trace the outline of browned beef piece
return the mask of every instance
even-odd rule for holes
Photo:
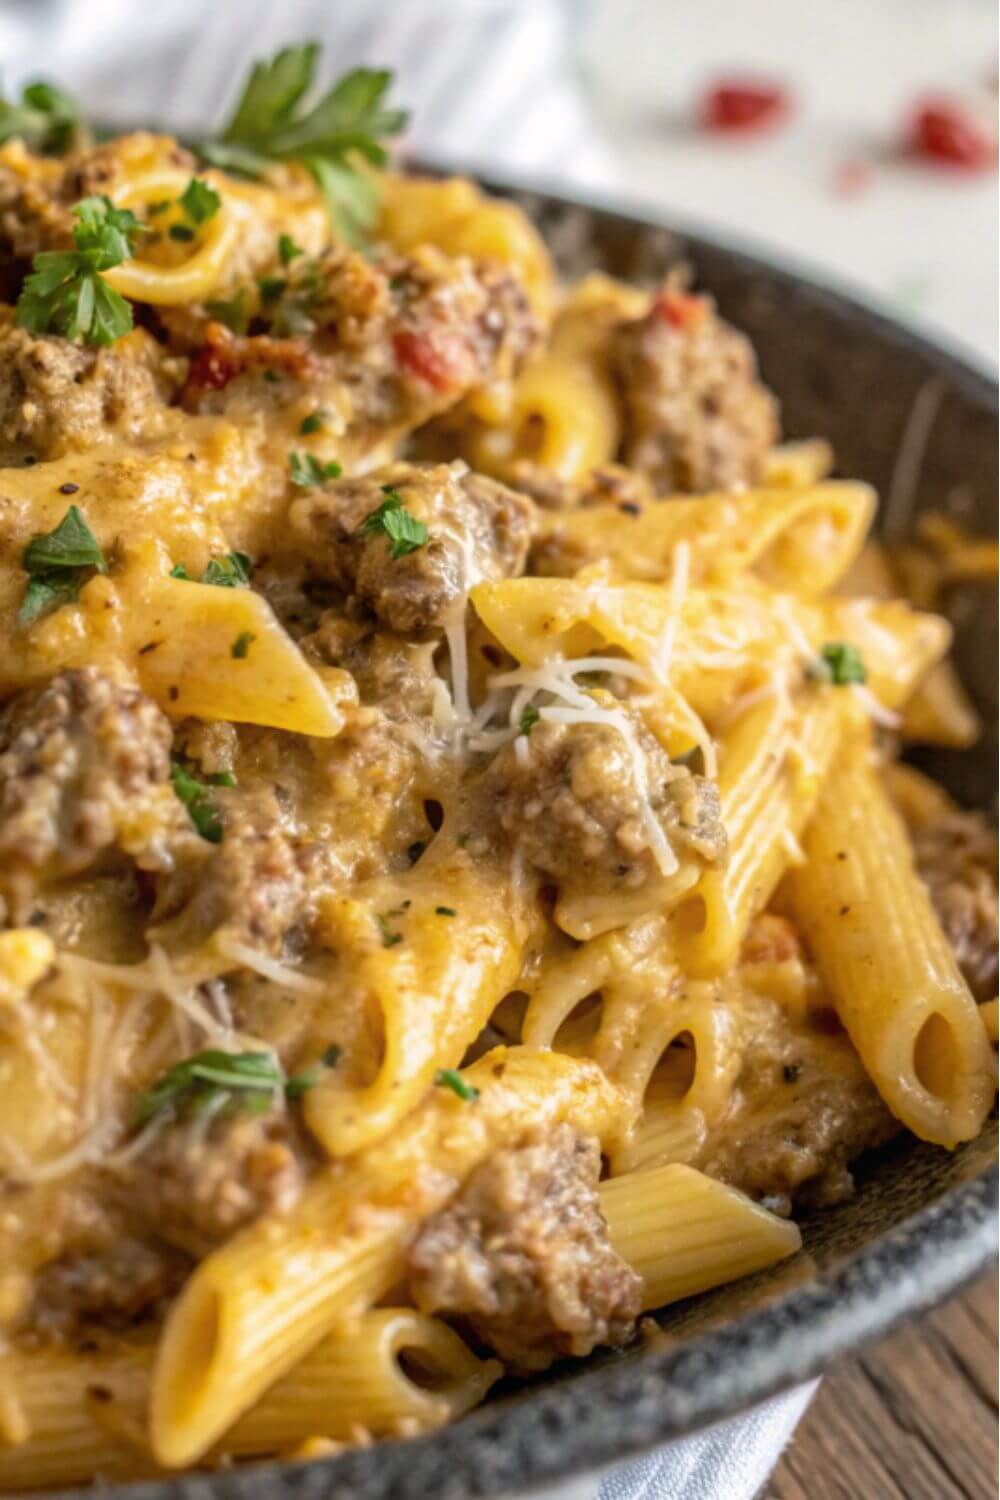
[[[648,805],[676,855],[690,854],[708,862],[722,862],[727,848],[715,784],[671,762],[659,743],[621,706],[618,715],[629,725],[628,738],[612,724],[585,722],[570,724],[536,722],[527,737],[527,755],[521,760],[516,742],[506,746],[496,757],[486,776],[487,794],[504,830],[537,869],[565,886],[593,891],[637,890],[655,876],[657,867],[643,810]],[[637,775],[636,758],[643,774],[645,797]]]
[[[559,1356],[584,1356],[599,1344],[621,1345],[627,1337],[640,1308],[641,1280],[611,1248],[597,1193],[601,1152],[597,1140],[578,1138],[567,1124],[549,1130],[529,1129],[517,1148],[498,1153],[475,1170],[451,1205],[428,1220],[412,1247],[409,1263],[410,1287],[417,1305],[424,1311],[464,1319],[513,1371],[525,1373],[545,1368]]]
[[[361,477],[336,480],[293,501],[289,516],[291,533],[313,573],[357,598],[394,632],[413,634],[441,628],[460,606],[470,587],[482,580],[513,576],[523,571],[531,533],[532,502],[497,482],[473,473],[460,461],[449,465],[394,464]],[[383,529],[364,530],[366,518],[397,496],[408,513],[427,528],[427,542],[402,556],[392,557],[393,543]]]
[[[901,1128],[885,1107],[846,1034],[832,1023],[794,1023],[783,1005],[760,997],[726,1002],[733,1024],[733,1046],[741,1058],[727,1114],[711,1128],[705,1153],[692,1164],[756,1198],[768,1198],[774,1207],[786,1211],[798,1195],[819,1206],[849,1197],[854,1188],[848,1165],[861,1153],[890,1139]]]
[[[169,862],[166,846],[173,837],[185,838],[187,819],[170,786],[171,725],[157,706],[139,691],[119,685],[94,667],[60,673],[43,687],[24,691],[0,708],[0,892],[16,912],[34,888],[47,881],[81,874],[115,849],[134,856],[143,868],[159,869]]]
[[[288,933],[308,915],[312,897],[327,865],[323,847],[306,839],[284,815],[274,791],[256,787],[249,792],[213,792],[224,825],[221,840],[216,846],[199,841],[200,846],[160,881],[153,917],[153,935],[171,951],[189,950],[224,934],[259,950],[279,952]]]
[[[168,1124],[136,1162],[127,1186],[129,1207],[158,1237],[198,1258],[263,1213],[287,1211],[296,1202],[306,1177],[306,1160],[284,1109],[261,1114],[226,1111],[208,1124],[196,1117]]]
[[[754,482],[762,477],[766,458],[779,433],[776,400],[758,380],[755,356],[748,340],[717,316],[710,298],[690,296],[668,288],[659,295],[646,317],[621,324],[612,355],[626,405],[625,463],[646,473],[657,493],[704,492]]]
[[[377,439],[395,437],[451,407],[470,391],[514,374],[538,339],[540,330],[524,290],[512,272],[497,265],[450,257],[424,246],[408,257],[389,255],[373,262],[345,249],[332,249],[316,259],[304,257],[274,279],[288,283],[280,297],[262,307],[247,336],[236,337],[221,326],[185,312],[162,315],[175,347],[194,356],[183,400],[188,409],[238,414],[248,406],[300,412],[304,402],[327,410],[334,430],[367,448]]]
[[[167,355],[149,335],[139,329],[106,350],[84,347],[59,337],[34,335],[8,322],[0,322],[0,464],[16,464],[28,456],[41,461],[91,447],[108,439],[134,440],[151,431],[184,381],[185,362]]]
[[[936,911],[969,987],[979,1002],[996,997],[998,982],[997,838],[981,812],[955,812],[911,830],[919,873],[927,885]]]
[[[190,1265],[188,1258],[169,1248],[148,1244],[122,1233],[106,1245],[69,1253],[44,1268],[39,1275],[27,1320],[32,1334],[42,1339],[66,1340],[86,1334],[88,1330],[121,1331],[155,1310],[178,1291]]]

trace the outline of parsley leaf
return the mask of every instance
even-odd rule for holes
[[[220,194],[205,181],[193,176],[178,201],[190,221],[197,225],[201,225],[215,216],[221,205]]]
[[[322,410],[317,410],[304,417],[300,425],[300,434],[309,435],[321,430],[324,426],[326,419],[326,413]]]
[[[390,929],[387,919],[381,914],[375,914],[375,920],[381,935],[384,948],[390,948],[403,942],[403,935]]]
[[[460,1099],[466,1102],[471,1102],[479,1097],[479,1090],[466,1082],[461,1073],[455,1069],[439,1069],[435,1076],[435,1085],[449,1089]]]
[[[210,843],[220,843],[223,835],[223,825],[221,815],[210,794],[208,786],[199,780],[178,760],[171,760],[171,783],[178,798],[187,809],[191,822],[201,837]],[[218,782],[223,785],[236,784],[228,782]],[[231,772],[221,774],[231,776]]]
[[[294,451],[289,453],[289,463],[291,479],[294,484],[306,488],[322,484],[328,479],[335,479],[343,473],[340,464],[334,461],[323,463],[310,453],[300,454]]]
[[[528,705],[524,710],[519,721],[518,732],[518,736],[527,736],[540,718],[539,710],[532,705]]]
[[[58,154],[66,150],[81,127],[82,119],[79,106],[73,98],[55,85],[40,80],[22,88],[20,105],[0,98],[0,143],[18,136],[33,151],[49,154]]]
[[[383,492],[387,498],[375,509],[366,516],[359,527],[357,534],[363,536],[384,533],[391,541],[391,559],[397,560],[427,543],[429,535],[427,525],[406,510],[402,498],[392,486],[382,486]]]
[[[107,197],[92,196],[76,204],[73,211],[77,221],[73,231],[76,251],[44,251],[34,255],[32,275],[26,276],[16,309],[16,324],[34,333],[51,332],[96,345],[109,345],[133,328],[132,305],[104,281],[99,273],[111,269],[132,255],[132,238],[146,229],[128,209],[116,209]]]
[[[863,684],[867,679],[867,672],[858,648],[851,644],[842,642],[827,642],[821,648],[819,657],[811,671],[811,675],[820,680],[824,680],[839,686],[856,683]]]
[[[250,631],[243,631],[237,636],[232,645],[230,653],[234,659],[247,659],[250,647],[257,637]]]
[[[46,611],[77,598],[81,584],[90,569],[106,572],[106,562],[102,551],[78,506],[71,505],[59,525],[50,533],[35,537],[24,550],[23,565],[29,576],[29,583],[18,613],[19,624],[30,624]]]
[[[451,917],[455,917],[457,913],[456,909],[442,905],[435,908],[435,914]]]
[[[141,1127],[162,1110],[169,1109],[175,1113],[183,1109],[198,1113],[213,1112],[232,1104],[255,1110],[267,1109],[276,1090],[287,1086],[277,1059],[269,1052],[230,1053],[209,1049],[198,1053],[168,1069],[155,1085],[138,1098],[135,1121]]]
[[[377,195],[374,183],[353,165],[353,156],[360,156],[373,165],[383,165],[388,157],[380,141],[401,132],[408,118],[405,111],[388,108],[385,99],[393,74],[385,70],[358,68],[344,75],[309,108],[304,102],[313,86],[321,48],[315,43],[281,49],[271,60],[256,62],[233,115],[219,138],[203,143],[200,151],[206,160],[229,170],[256,177],[275,161],[299,160],[314,177],[323,194],[333,227],[350,243],[358,244],[376,216]]]
[[[278,240],[278,251],[280,260],[285,267],[289,266],[293,259],[304,254],[302,248],[296,244],[292,237],[286,233],[282,233]]]
[[[211,558],[202,576],[201,583],[221,587],[234,588],[240,586],[249,586],[252,561],[247,554],[240,552],[231,552],[221,559]]]

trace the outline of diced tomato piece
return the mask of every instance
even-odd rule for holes
[[[240,363],[226,347],[215,343],[206,343],[194,357],[191,363],[185,389],[189,391],[223,389],[241,370]]]
[[[983,170],[996,162],[996,143],[978,120],[958,103],[945,99],[930,99],[919,105],[912,114],[906,133],[906,143],[909,155],[950,168],[972,171]]]
[[[438,391],[446,391],[455,385],[458,372],[460,351],[451,349],[447,345],[411,330],[402,330],[393,336],[393,350],[397,362],[402,368]]]
[[[720,80],[708,88],[702,98],[699,110],[699,119],[704,129],[729,132],[748,132],[770,127],[786,114],[789,107],[789,95],[782,84],[734,78]]]
[[[661,319],[670,326],[679,329],[689,329],[702,322],[708,311],[708,303],[703,296],[682,293],[671,289],[665,289],[657,297],[654,303],[654,310]]]

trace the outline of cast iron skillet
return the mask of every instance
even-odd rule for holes
[[[389,1443],[304,1466],[263,1466],[120,1487],[115,1500],[347,1500],[463,1500],[529,1490],[586,1469],[603,1466],[711,1423],[815,1374],[832,1360],[950,1294],[989,1264],[997,1249],[996,1132],[991,1124],[979,1139],[951,1154],[910,1141],[896,1143],[861,1164],[855,1198],[802,1222],[806,1249],[795,1259],[747,1281],[671,1308],[657,1319],[668,1336],[642,1342],[630,1351],[565,1365],[527,1384],[510,1384],[485,1406],[438,1435]],[[748,332],[758,351],[766,380],[782,399],[785,433],[796,438],[822,433],[834,443],[840,473],[869,479],[891,503],[883,519],[894,537],[904,536],[921,510],[947,508],[981,532],[994,533],[997,486],[997,389],[965,364],[855,302],[733,249],[632,216],[491,184],[526,205],[570,275],[597,266],[624,278],[649,281],[678,259],[692,263],[698,285],[714,293],[723,315]],[[992,587],[965,590],[950,601],[959,669],[991,728],[996,724],[996,592]],[[925,762],[964,803],[991,807],[996,797],[994,733],[971,754],[928,756]]]

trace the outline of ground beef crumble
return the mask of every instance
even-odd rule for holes
[[[420,1309],[465,1320],[512,1371],[523,1373],[544,1369],[558,1356],[584,1356],[599,1344],[621,1345],[627,1337],[640,1308],[641,1280],[611,1249],[597,1194],[601,1152],[597,1140],[578,1138],[567,1124],[551,1130],[530,1129],[517,1147],[497,1154],[474,1171],[453,1203],[427,1221],[412,1247],[409,1263],[410,1288]]]
[[[717,316],[710,298],[685,294],[668,288],[656,298],[647,316],[623,323],[615,338],[614,363],[627,412],[623,463],[646,473],[659,496],[682,492],[699,493],[754,483],[762,478],[767,455],[778,437],[777,405],[771,393],[758,381],[755,356],[750,341]]]

